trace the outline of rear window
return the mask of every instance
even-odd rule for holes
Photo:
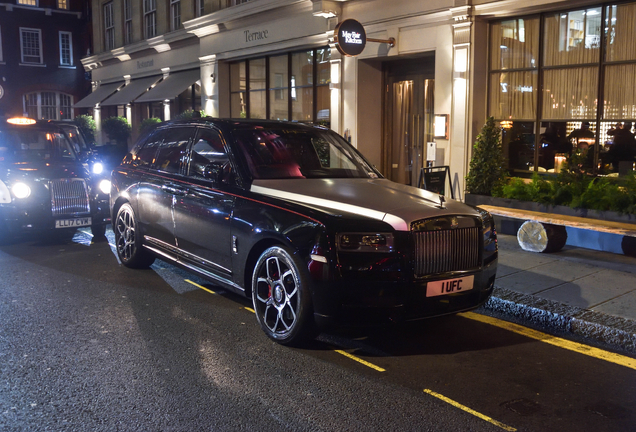
[[[0,130],[0,162],[12,162],[12,163],[62,160],[76,160],[76,155],[64,133],[26,127],[22,129],[18,128],[4,129]]]

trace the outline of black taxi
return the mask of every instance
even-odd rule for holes
[[[93,235],[103,238],[106,226],[110,221],[108,204],[110,188],[109,174],[101,171],[99,165],[88,157],[74,139],[77,132],[70,125],[64,126],[53,122],[20,117],[16,118],[0,119],[0,241],[29,233],[43,233],[70,234],[80,227],[91,227]],[[92,171],[100,172],[94,175]]]

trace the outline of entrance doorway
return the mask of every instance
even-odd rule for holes
[[[420,171],[426,164],[426,142],[433,142],[434,100],[434,54],[424,58],[387,62],[383,65],[386,84],[384,126],[383,155],[383,172],[387,178],[396,182],[409,185],[418,186]]]

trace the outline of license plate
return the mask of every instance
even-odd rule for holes
[[[473,289],[474,277],[473,275],[467,277],[428,282],[427,285],[427,289],[426,296],[429,297],[444,295],[467,291]]]
[[[92,223],[91,217],[84,217],[86,218],[68,219],[63,219],[55,220],[55,228],[70,228],[86,226],[90,226]]]

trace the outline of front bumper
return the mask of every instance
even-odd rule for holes
[[[67,228],[56,228],[56,220],[63,220],[63,221],[84,219],[90,216],[91,220],[91,225],[102,225],[110,222],[109,205],[108,198],[98,198],[90,201],[90,213],[80,214],[54,215],[52,214],[50,202],[43,203],[29,202],[20,202],[14,201],[13,203],[0,205],[0,223],[2,223],[6,235],[16,235],[30,233],[35,233],[65,229]]]
[[[316,284],[313,294],[315,320],[318,325],[324,328],[332,327],[336,325],[378,325],[417,320],[461,312],[474,309],[485,303],[492,294],[496,275],[497,258],[477,271],[464,274],[464,276],[474,275],[473,289],[465,292],[432,297],[426,297],[427,282],[458,277],[457,275],[442,275],[409,282],[344,280],[330,283],[323,282]]]

